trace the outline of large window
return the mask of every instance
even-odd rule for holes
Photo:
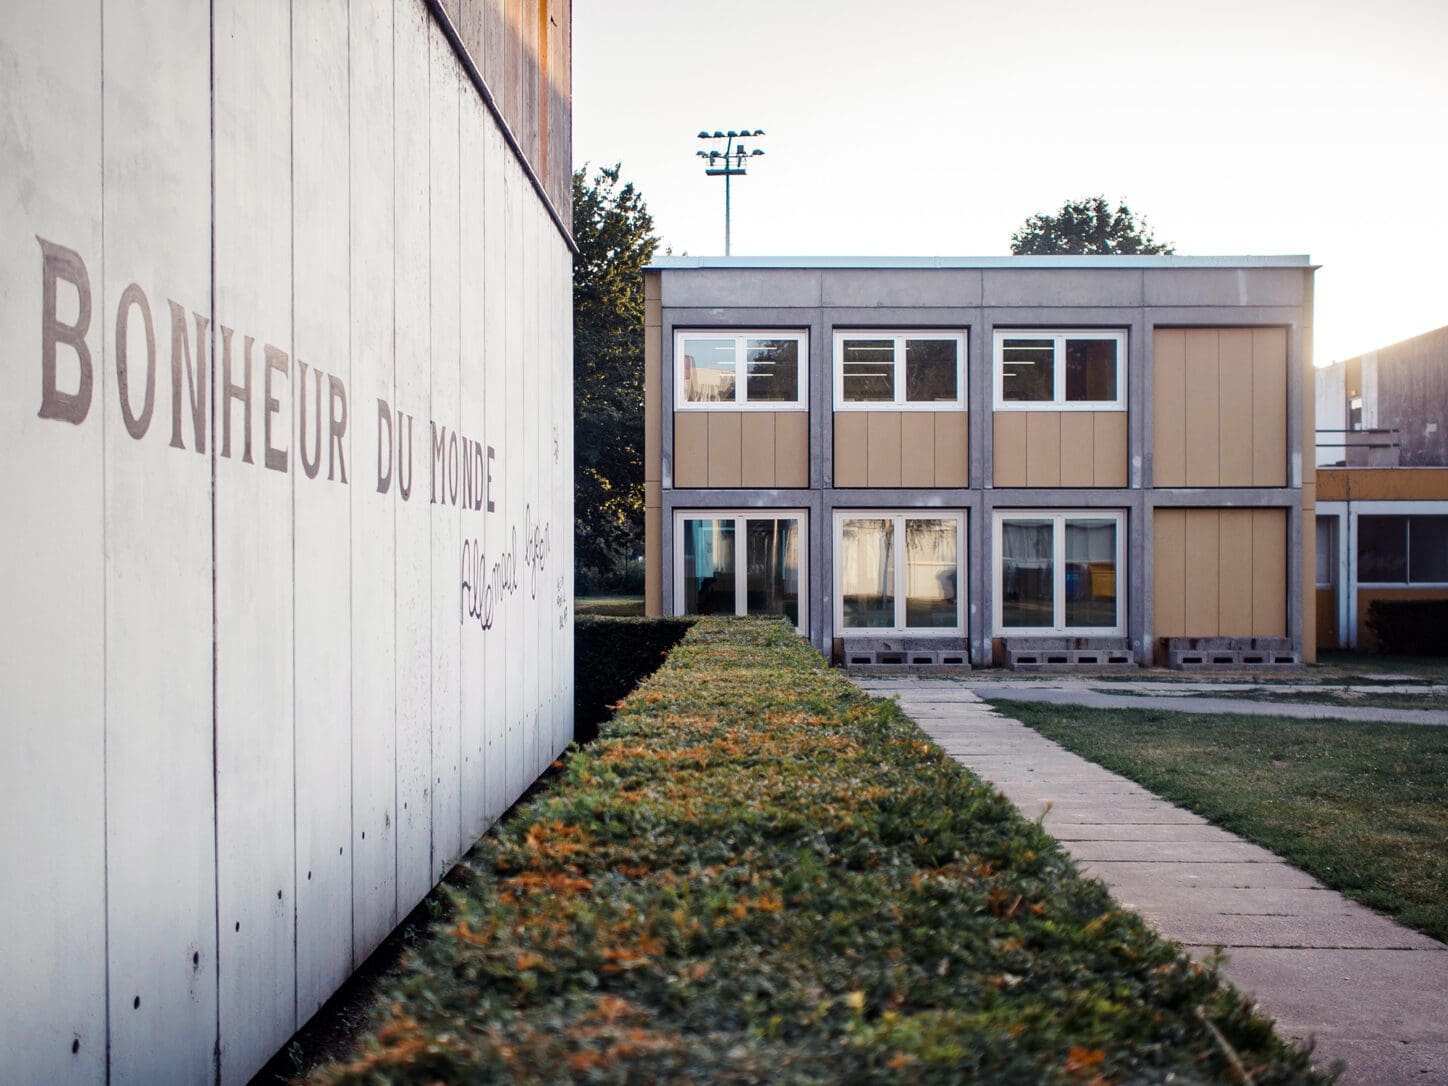
[[[1337,517],[1329,515],[1318,515],[1315,519],[1315,583],[1317,588],[1331,588],[1336,584],[1337,556],[1336,535]]]
[[[803,410],[807,408],[807,334],[798,332],[756,331],[739,332],[731,331],[678,332],[675,341],[675,404],[680,409],[742,409]]]
[[[675,519],[675,612],[692,615],[783,615],[801,632],[806,628],[804,592],[806,588],[804,513],[746,512],[677,512]]]
[[[1075,512],[1010,511],[995,514],[996,635],[1062,634],[1116,636],[1124,631],[1124,605],[1118,573],[1122,568],[1124,514],[1117,512],[1079,511]]]
[[[996,410],[1125,410],[1126,338],[1125,332],[1032,330],[996,331],[994,341],[994,397]]]
[[[963,333],[915,331],[853,331],[834,334],[834,401],[836,410],[900,409],[905,410],[960,410],[965,406],[965,337]]]
[[[964,559],[964,516],[960,513],[873,511],[837,512],[835,518],[835,563],[836,629],[843,636],[896,633],[957,634],[963,633]]]
[[[1448,515],[1416,516],[1386,515],[1359,515],[1356,520],[1357,538],[1357,579],[1359,583],[1380,584],[1448,584]]]

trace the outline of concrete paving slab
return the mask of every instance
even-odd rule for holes
[[[1081,862],[1126,861],[1171,861],[1187,864],[1227,862],[1269,864],[1282,862],[1273,853],[1240,839],[1208,842],[1188,842],[1145,840],[1100,840],[1078,839],[1070,842],[1070,853]]]
[[[1051,835],[1061,842],[1149,841],[1165,843],[1181,843],[1216,844],[1238,840],[1234,835],[1208,824],[1186,823],[1150,824],[1144,827],[1139,824],[1099,823],[1064,823],[1052,820]],[[1076,854],[1074,844],[1071,851]]]
[[[1234,952],[1244,948],[1285,948],[1416,950],[1436,951],[1442,946],[1428,937],[1376,916],[1369,920],[1351,913],[1300,915],[1246,915],[1238,913],[1207,913],[1186,903],[1171,909],[1138,905],[1135,910],[1159,931],[1170,931],[1174,940],[1185,945],[1229,948]]]
[[[1313,704],[1212,697],[1205,695],[1180,696],[1113,694],[1089,689],[1056,687],[1040,688],[1013,687],[1008,690],[998,687],[980,687],[975,691],[989,697],[1053,704],[1075,705],[1090,708],[1134,709],[1158,709],[1182,712],[1239,714],[1307,719],[1330,719],[1363,722],[1385,722],[1437,726],[1448,725],[1448,710],[1432,708],[1406,709],[1366,706]]]
[[[1243,863],[1183,863],[1179,862],[1157,863],[1134,861],[1091,861],[1078,863],[1082,871],[1113,885],[1117,879],[1139,880],[1148,877],[1166,884],[1202,887],[1255,887],[1285,889],[1304,889],[1319,888],[1321,884],[1305,873],[1285,864]]]

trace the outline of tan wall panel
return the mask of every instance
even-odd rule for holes
[[[645,507],[645,612],[648,617],[662,616],[662,534],[661,530],[662,512],[659,507]]]
[[[1316,473],[1316,498],[1322,501],[1411,500],[1448,500],[1448,468],[1319,468]]]
[[[675,430],[673,463],[674,471],[673,486],[683,488],[699,488],[708,486],[708,422],[710,413],[698,411],[680,411],[673,414]]]
[[[901,412],[901,485],[907,487],[933,487],[939,485],[936,481],[935,454],[935,422],[934,413],[922,412]]]
[[[1217,510],[1186,510],[1184,561],[1185,593],[1184,618],[1185,636],[1212,637],[1219,634],[1219,547]]]
[[[1304,478],[1302,490],[1302,548],[1298,557],[1303,596],[1301,653],[1304,663],[1315,663],[1317,658],[1317,597],[1314,589],[1316,578],[1316,546],[1315,475],[1308,473]]]
[[[1182,637],[1185,627],[1185,509],[1157,509],[1154,514],[1153,526],[1154,600],[1154,637]]]
[[[1153,485],[1165,487],[1185,486],[1185,418],[1186,402],[1184,361],[1185,333],[1182,329],[1158,329],[1154,335],[1153,368]]]
[[[783,488],[805,488],[809,486],[809,414],[805,412],[780,412],[775,414],[775,486]]]
[[[1218,486],[1253,486],[1253,406],[1260,406],[1268,410],[1280,410],[1282,405],[1269,402],[1261,405],[1253,404],[1253,330],[1240,329],[1222,329],[1218,334],[1219,398],[1218,426],[1219,472]]]
[[[1185,485],[1211,487],[1219,486],[1219,392],[1218,335],[1215,330],[1192,329],[1185,332],[1185,432],[1186,436]]]
[[[1253,346],[1253,433],[1252,486],[1286,486],[1287,445],[1286,441],[1287,399],[1287,336],[1285,328],[1258,328],[1252,330]],[[1304,397],[1305,413],[1313,410],[1313,390],[1309,384]],[[1307,438],[1313,439],[1310,420],[1307,424]]]
[[[1022,487],[1027,485],[1027,414],[1023,412],[998,411],[993,414],[993,464],[994,486],[999,487]]]
[[[872,487],[897,487],[901,485],[901,431],[900,412],[868,412],[867,416],[867,484]]]
[[[1094,431],[1094,485],[1098,487],[1125,487],[1128,483],[1128,416],[1126,412],[1092,412]]]
[[[662,450],[662,400],[661,363],[662,329],[657,325],[646,324],[645,329],[644,408],[645,423],[645,460],[644,471],[646,480],[660,480],[662,476],[661,466]],[[657,307],[655,303],[646,303],[646,314],[649,305]]]
[[[935,449],[935,485],[939,487],[965,487],[969,485],[968,412],[937,412],[934,417]]]
[[[772,412],[742,412],[741,417],[741,485],[745,487],[772,488],[776,485],[775,476],[776,420],[779,414]]]
[[[1337,649],[1340,645],[1337,627],[1337,607],[1334,588],[1317,588],[1314,593],[1316,606],[1316,641],[1318,649]]]
[[[1095,431],[1094,412],[1061,412],[1060,417],[1060,462],[1059,471],[1060,485],[1064,487],[1091,487],[1096,485],[1095,474]]]
[[[708,487],[740,487],[742,478],[742,434],[741,411],[710,411],[705,413],[708,419]]]
[[[1253,570],[1254,554],[1253,511],[1249,509],[1223,509],[1218,512],[1218,561],[1217,565],[1219,636],[1253,636],[1254,584]]]
[[[833,484],[837,487],[863,487],[867,485],[868,441],[867,424],[868,416],[862,412],[835,412],[833,416],[834,441]]]
[[[1253,510],[1252,604],[1253,610],[1252,634],[1256,636],[1287,636],[1286,622],[1287,572],[1287,519],[1285,510],[1273,509]]]
[[[1026,485],[1030,487],[1055,487],[1061,485],[1061,412],[1026,412],[1027,424]]]
[[[1438,588],[1403,588],[1399,589],[1385,588],[1367,588],[1358,590],[1356,615],[1357,647],[1360,651],[1378,651],[1378,641],[1367,623],[1369,607],[1374,600],[1431,600],[1448,599],[1448,589]]]

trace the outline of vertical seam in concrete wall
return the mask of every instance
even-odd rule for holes
[[[217,322],[216,225],[216,23],[215,0],[209,4],[210,32],[208,38],[209,62],[210,240],[210,266],[209,305],[211,317],[210,340],[209,418],[210,448],[211,572],[212,638],[211,729],[213,864],[213,910],[214,918],[213,975],[216,992],[214,1023],[215,1033],[212,1056],[213,1080],[219,1084],[221,1072],[221,1004],[219,963],[221,934],[220,894],[218,684],[217,497],[217,484],[216,339]]]
[[[353,970],[357,968],[356,951],[356,796],[356,728],[353,681],[350,672],[355,663],[355,609],[350,605],[354,589],[353,566],[353,502],[349,494],[347,503],[348,517],[348,663],[349,671],[348,694],[348,843],[347,847],[349,906],[349,959]],[[348,380],[353,382],[354,391],[357,385],[350,363],[355,354],[353,314],[353,238],[352,221],[355,205],[351,159],[352,117],[352,79],[351,0],[348,0],[347,37],[347,155],[348,225],[347,250]],[[353,442],[356,426],[349,424],[347,438],[349,452],[353,453],[354,476],[358,468]]]
[[[291,589],[292,693],[292,759],[293,923],[293,1029],[300,1026],[299,1015],[300,977],[296,964],[299,947],[297,816],[296,730],[296,637],[295,630],[296,608],[296,473],[289,470],[290,510]],[[296,287],[295,136],[295,7],[289,4],[288,26],[289,193],[290,286],[289,359],[288,370],[290,387],[295,373]],[[289,388],[290,403],[295,403],[294,388]]]
[[[110,1082],[111,1027],[110,1023],[109,836],[109,790],[108,767],[109,701],[106,692],[108,672],[109,639],[104,635],[108,622],[108,578],[101,576],[102,612],[101,663],[102,699],[101,735],[102,791],[102,904],[104,969],[103,999],[104,1064],[105,1082]],[[99,40],[100,72],[99,79],[100,121],[99,199],[101,295],[103,300],[106,281],[105,180],[105,7],[103,0],[96,0],[99,11]],[[108,489],[106,445],[106,412],[101,410],[101,512],[102,556],[108,553],[108,527],[104,499]],[[101,391],[104,392],[107,321],[101,319]]]
[[[457,123],[456,130],[458,230],[457,234],[459,281],[458,288],[458,408],[457,429],[461,434],[463,425],[463,340],[464,334],[462,277],[463,261],[463,185],[462,94],[462,82],[457,83]],[[459,856],[449,858],[455,860],[467,852],[469,837],[465,829],[465,805],[463,736],[464,730],[463,697],[463,625],[460,614],[458,626],[458,667],[459,709],[457,734],[458,744],[458,759],[456,769],[458,776],[458,826]],[[463,518],[459,515],[455,554],[461,552],[464,535]],[[537,290],[536,280],[531,286]],[[431,605],[436,606],[435,597]]]
[[[397,801],[399,796],[398,712],[397,651],[398,638],[397,569],[397,509],[394,505],[392,558],[393,570],[393,728],[393,798],[391,803],[395,829],[393,836],[393,921],[399,920],[401,898],[400,881],[400,842],[402,823]],[[396,269],[398,200],[396,178],[397,87],[396,64],[396,3],[392,7],[391,43],[392,145],[393,192],[392,205],[393,239],[392,326],[392,394],[400,409],[400,399],[397,395],[397,280]]]
[[[433,754],[435,749],[433,691],[435,684],[430,678],[428,685],[429,709],[429,742],[428,746],[429,766],[426,794],[429,800],[428,826],[429,830],[429,878],[434,878],[436,871],[435,811],[436,781]],[[431,417],[431,399],[434,386],[432,371],[434,328],[436,322],[432,319],[432,304],[433,282],[431,273],[432,261],[432,161],[431,144],[432,124],[430,115],[426,126],[428,134],[428,230],[429,252],[428,260],[429,274],[428,284],[429,338],[429,413]],[[429,511],[429,592],[433,584],[432,571],[432,515]],[[432,76],[431,61],[433,52],[429,35],[427,51],[428,87],[430,99],[432,91]],[[433,629],[436,623],[429,620],[429,675],[434,661]],[[428,1],[440,23],[446,23],[446,15],[434,0]]]

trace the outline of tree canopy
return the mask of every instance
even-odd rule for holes
[[[1011,237],[1011,252],[1016,255],[1083,254],[1169,254],[1174,252],[1173,244],[1156,241],[1143,216],[1140,222],[1124,201],[1117,208],[1100,195],[1065,201],[1058,213],[1031,215]]]
[[[621,165],[598,168],[590,181],[586,165],[573,173],[573,232],[580,251],[574,267],[574,342],[576,571],[585,590],[618,585],[629,559],[642,551],[644,490],[643,361],[644,288],[642,271],[659,245],[646,204],[631,182],[621,182]]]

